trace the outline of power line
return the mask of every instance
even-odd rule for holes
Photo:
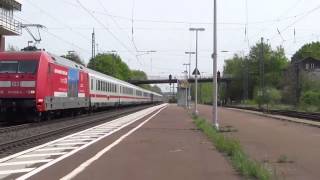
[[[133,53],[119,38],[113,33],[97,18],[92,14],[92,12],[81,3],[80,0],[76,0],[77,2],[81,7],[83,9],[97,22],[103,27],[104,27],[104,31],[105,30],[120,44],[133,55],[134,55],[134,56],[137,60],[138,61],[139,61],[136,56],[137,55]]]
[[[305,15],[304,15],[293,22],[284,28],[280,31],[278,31],[282,33],[287,30],[291,27],[305,18],[312,13],[318,10],[319,8],[320,10],[320,5],[318,5],[318,6],[306,12]],[[276,35],[274,35],[271,39],[271,40],[275,39]]]
[[[78,48],[78,49],[88,53],[89,54],[90,52],[88,50],[81,47],[75,44],[74,43],[67,40],[51,32],[46,28],[47,29],[40,29],[44,32],[45,32],[55,38],[65,43],[73,46]],[[23,19],[19,17],[15,16],[18,19],[22,21],[27,23],[31,23],[30,21]]]
[[[178,24],[188,24],[186,25],[195,24],[212,25],[212,22],[189,21],[169,20],[165,20],[145,19],[134,19],[131,17],[127,17],[123,16],[115,15],[108,13],[95,10],[94,10],[87,8],[89,11],[95,14],[101,14],[115,18],[121,19],[129,21],[142,22],[159,23]],[[259,21],[248,22],[248,24],[252,25],[257,24],[271,23],[275,22],[284,21],[296,18],[297,17],[304,13],[300,13],[302,14],[298,14],[291,16],[280,18],[274,19],[270,19]],[[242,25],[240,26],[246,25],[246,22],[220,22],[217,24],[226,25]],[[75,7],[79,7],[78,5],[64,0],[64,2]]]
[[[74,32],[83,38],[83,39],[91,41],[87,36],[82,34],[82,33],[75,31],[74,31],[72,27],[65,23],[55,17],[48,13],[46,13],[48,12],[44,10],[29,0],[27,0],[30,4],[31,5],[36,8],[38,9],[44,14],[52,19],[66,27],[71,31]]]
[[[117,26],[120,31],[122,28],[119,24],[115,19],[114,17],[110,16],[115,25]],[[98,0],[98,1],[103,9],[108,15],[110,13],[108,11],[100,0]],[[138,52],[138,50],[135,44],[134,45],[134,41],[132,41],[133,45],[134,49],[135,47],[136,52]],[[129,40],[130,41],[131,41],[130,37],[126,34],[126,36]]]

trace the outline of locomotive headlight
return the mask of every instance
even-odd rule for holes
[[[27,90],[26,93],[29,94],[35,94],[35,90]]]

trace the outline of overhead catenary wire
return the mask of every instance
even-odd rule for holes
[[[111,20],[112,20],[119,30],[123,30],[123,29],[117,21],[113,16],[110,16]],[[102,2],[100,1],[102,0],[98,0],[99,3],[103,9],[105,13],[109,14],[108,10],[106,8]],[[138,50],[135,44],[132,42],[133,43],[133,47],[134,47],[137,52]],[[131,40],[131,39],[128,35],[127,33],[126,36],[129,40],[130,42]]]
[[[59,40],[65,43],[75,47],[80,50],[82,50],[82,52],[85,52],[89,54],[90,53],[92,53],[87,50],[88,49],[83,48],[68,40],[67,40],[64,38],[60,36],[55,34],[55,33],[49,31],[48,28],[44,28],[46,29],[39,29],[42,31]],[[17,16],[14,17],[22,21],[22,22],[29,23],[33,23],[29,21],[21,18]]]
[[[79,32],[74,30],[71,26],[66,23],[65,23],[57,18],[48,13],[48,12],[32,2],[33,1],[27,0],[30,5],[40,10],[41,12],[55,21],[61,24],[71,31],[77,34],[82,38],[86,40],[92,41],[89,39],[91,38],[89,38],[85,35]]]
[[[320,9],[320,5],[318,5],[318,6],[308,11],[302,16],[293,22],[288,25],[284,28],[278,31],[281,33],[285,32],[287,30],[291,27],[293,26],[308,16],[314,12]],[[272,40],[276,38],[276,35],[272,36],[271,40]]]
[[[105,24],[101,22],[98,18],[93,15],[92,12],[81,3],[80,0],[76,0],[79,5],[80,5],[82,9],[86,11],[91,17],[103,27],[104,27],[104,30],[106,30],[119,44],[127,50],[128,50],[128,52],[134,56],[137,60],[139,63],[139,59],[137,59],[136,54],[132,52],[132,50],[126,46],[126,44],[121,41],[113,32],[109,30],[109,28],[105,26]]]

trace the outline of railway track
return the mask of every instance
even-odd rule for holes
[[[320,113],[315,113],[301,112],[297,111],[279,110],[270,110],[262,109],[251,107],[247,107],[231,106],[227,106],[225,107],[240,109],[255,111],[271,114],[277,115],[281,115],[291,117],[297,118],[306,119],[314,121],[319,121],[320,123]]]
[[[22,123],[15,125],[9,125],[8,122],[0,122],[0,134],[5,133],[16,131],[20,130],[21,129],[32,127],[38,127],[45,126],[56,123],[68,121],[78,118],[88,117],[88,114],[83,114],[81,115],[69,117],[61,117],[35,123]],[[116,109],[111,109],[111,110],[96,112],[95,112],[90,115],[96,115],[103,114],[114,111]]]
[[[106,122],[118,117],[119,117],[138,111],[150,106],[140,106],[142,107],[137,107],[125,109],[120,111],[114,111],[94,116],[94,117],[90,116],[84,117],[90,120],[88,120],[79,122],[74,124],[68,125],[68,123],[63,127],[61,127],[47,131],[37,134],[32,134],[28,136],[24,137],[20,137],[20,138],[3,142],[0,142],[0,156],[8,155],[16,152],[18,151],[14,149],[18,149],[21,150],[24,146],[28,146],[32,145],[34,146],[43,143],[56,137],[60,137],[74,132],[80,130]],[[7,127],[10,128],[18,128],[16,127]],[[31,125],[25,125],[27,127]]]
[[[29,124],[23,124],[10,126],[6,127],[0,128],[0,133],[5,133],[13,131],[18,131],[16,130],[27,128],[32,126],[32,123],[27,123]]]

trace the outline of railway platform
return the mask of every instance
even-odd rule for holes
[[[190,116],[187,111],[175,105],[168,105],[164,109],[155,111],[112,134],[80,150],[75,153],[47,166],[38,172],[36,169],[24,175],[21,179],[32,179],[36,180],[51,179],[108,179],[119,180],[124,179],[154,180],[161,179],[187,180],[202,179],[242,179],[222,154],[217,151],[203,134],[195,127]],[[31,157],[37,157],[30,155],[28,161],[37,161]],[[69,146],[77,141],[73,142],[69,142]],[[12,178],[16,176],[8,176]]]
[[[318,180],[320,176],[319,166],[320,158],[319,154],[320,150],[320,130],[317,122],[310,123],[311,121],[301,119],[285,117],[284,116],[266,115],[256,112],[226,108],[219,108],[219,118],[220,126],[226,130],[224,134],[235,138],[239,140],[245,151],[250,157],[267,164],[271,167],[279,179],[302,180],[300,179]],[[212,110],[211,106],[199,105],[199,112],[201,116],[209,120],[212,120]]]

